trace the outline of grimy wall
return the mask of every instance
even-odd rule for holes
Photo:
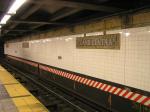
[[[108,18],[93,21],[59,29],[55,29],[55,30],[43,33],[29,36],[25,38],[18,39],[5,42],[5,53],[6,54],[38,62],[50,65],[56,67],[87,75],[90,76],[125,85],[143,90],[150,92],[150,86],[149,82],[150,76],[150,33],[150,12],[146,10],[137,12],[126,15],[119,16],[115,16]],[[120,50],[110,49],[76,49],[76,38],[79,37],[98,35],[109,34],[120,33],[121,37]],[[29,48],[28,46],[24,48],[22,45],[25,42],[29,42]]]

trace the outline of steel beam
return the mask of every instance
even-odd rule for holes
[[[6,35],[1,35],[4,36],[21,36],[23,34],[4,34]]]
[[[24,19],[25,19],[31,15],[35,12],[40,9],[41,5],[37,5],[32,7],[28,10],[30,11],[28,11],[23,15],[19,18],[23,20]]]
[[[114,12],[122,10],[122,9],[114,7],[102,5],[91,4],[87,3],[79,2],[67,0],[43,0],[45,1],[41,0],[31,0],[28,2],[31,2],[35,4],[48,5],[56,4],[61,6],[75,8],[79,8],[91,10],[98,11],[110,12]]]
[[[56,21],[65,17],[73,14],[77,12],[83,10],[81,9],[74,9],[70,10],[66,9],[68,10],[64,9],[62,9],[56,12],[56,13],[52,15],[51,19],[48,21]],[[38,25],[31,27],[31,29],[35,29],[44,25],[45,24],[41,24],[39,25]]]
[[[60,25],[64,25],[64,23],[53,22],[49,22],[35,21],[23,21],[11,20],[13,21],[9,21],[9,23],[16,23],[21,24],[19,23],[28,24],[41,24],[46,25],[47,24],[52,25],[50,24]]]
[[[26,29],[28,30],[24,29],[3,29],[3,31],[12,31],[19,32],[32,31],[37,31],[38,33],[38,30],[30,30]]]
[[[68,9],[64,10],[60,10],[58,11],[54,14],[52,16],[50,20],[53,21],[55,21],[61,19],[65,17],[73,14],[78,12],[82,10],[83,9]]]

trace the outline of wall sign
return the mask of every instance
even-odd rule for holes
[[[6,44],[6,48],[9,48],[9,44],[7,42]]]
[[[22,48],[29,48],[29,42],[23,42],[22,44]]]
[[[120,49],[120,34],[108,34],[106,35],[93,36],[83,37],[78,37],[76,40],[76,48],[83,49]]]

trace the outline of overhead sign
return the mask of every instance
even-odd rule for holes
[[[78,37],[76,40],[76,47],[80,49],[120,49],[120,34],[108,34],[106,35],[92,36],[82,37]]]

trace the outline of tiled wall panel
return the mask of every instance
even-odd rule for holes
[[[78,36],[68,36],[49,38],[41,40],[35,40],[29,41],[30,43],[30,47],[28,48],[22,48],[22,42],[13,43],[9,42],[9,48],[5,47],[5,54],[7,54],[31,60],[50,65],[80,73],[88,75],[94,77],[118,83],[137,88],[148,91],[150,91],[150,86],[149,82],[150,76],[150,27],[140,27],[138,28],[126,29],[120,30],[108,31],[105,33],[109,34],[120,33],[121,35],[121,45],[120,50],[98,49],[76,49],[76,37]],[[86,35],[94,35],[98,34],[102,35],[104,33],[100,32],[95,32],[97,33],[89,33]],[[58,59],[58,55],[62,57],[62,59]],[[83,34],[79,35],[83,37]]]

